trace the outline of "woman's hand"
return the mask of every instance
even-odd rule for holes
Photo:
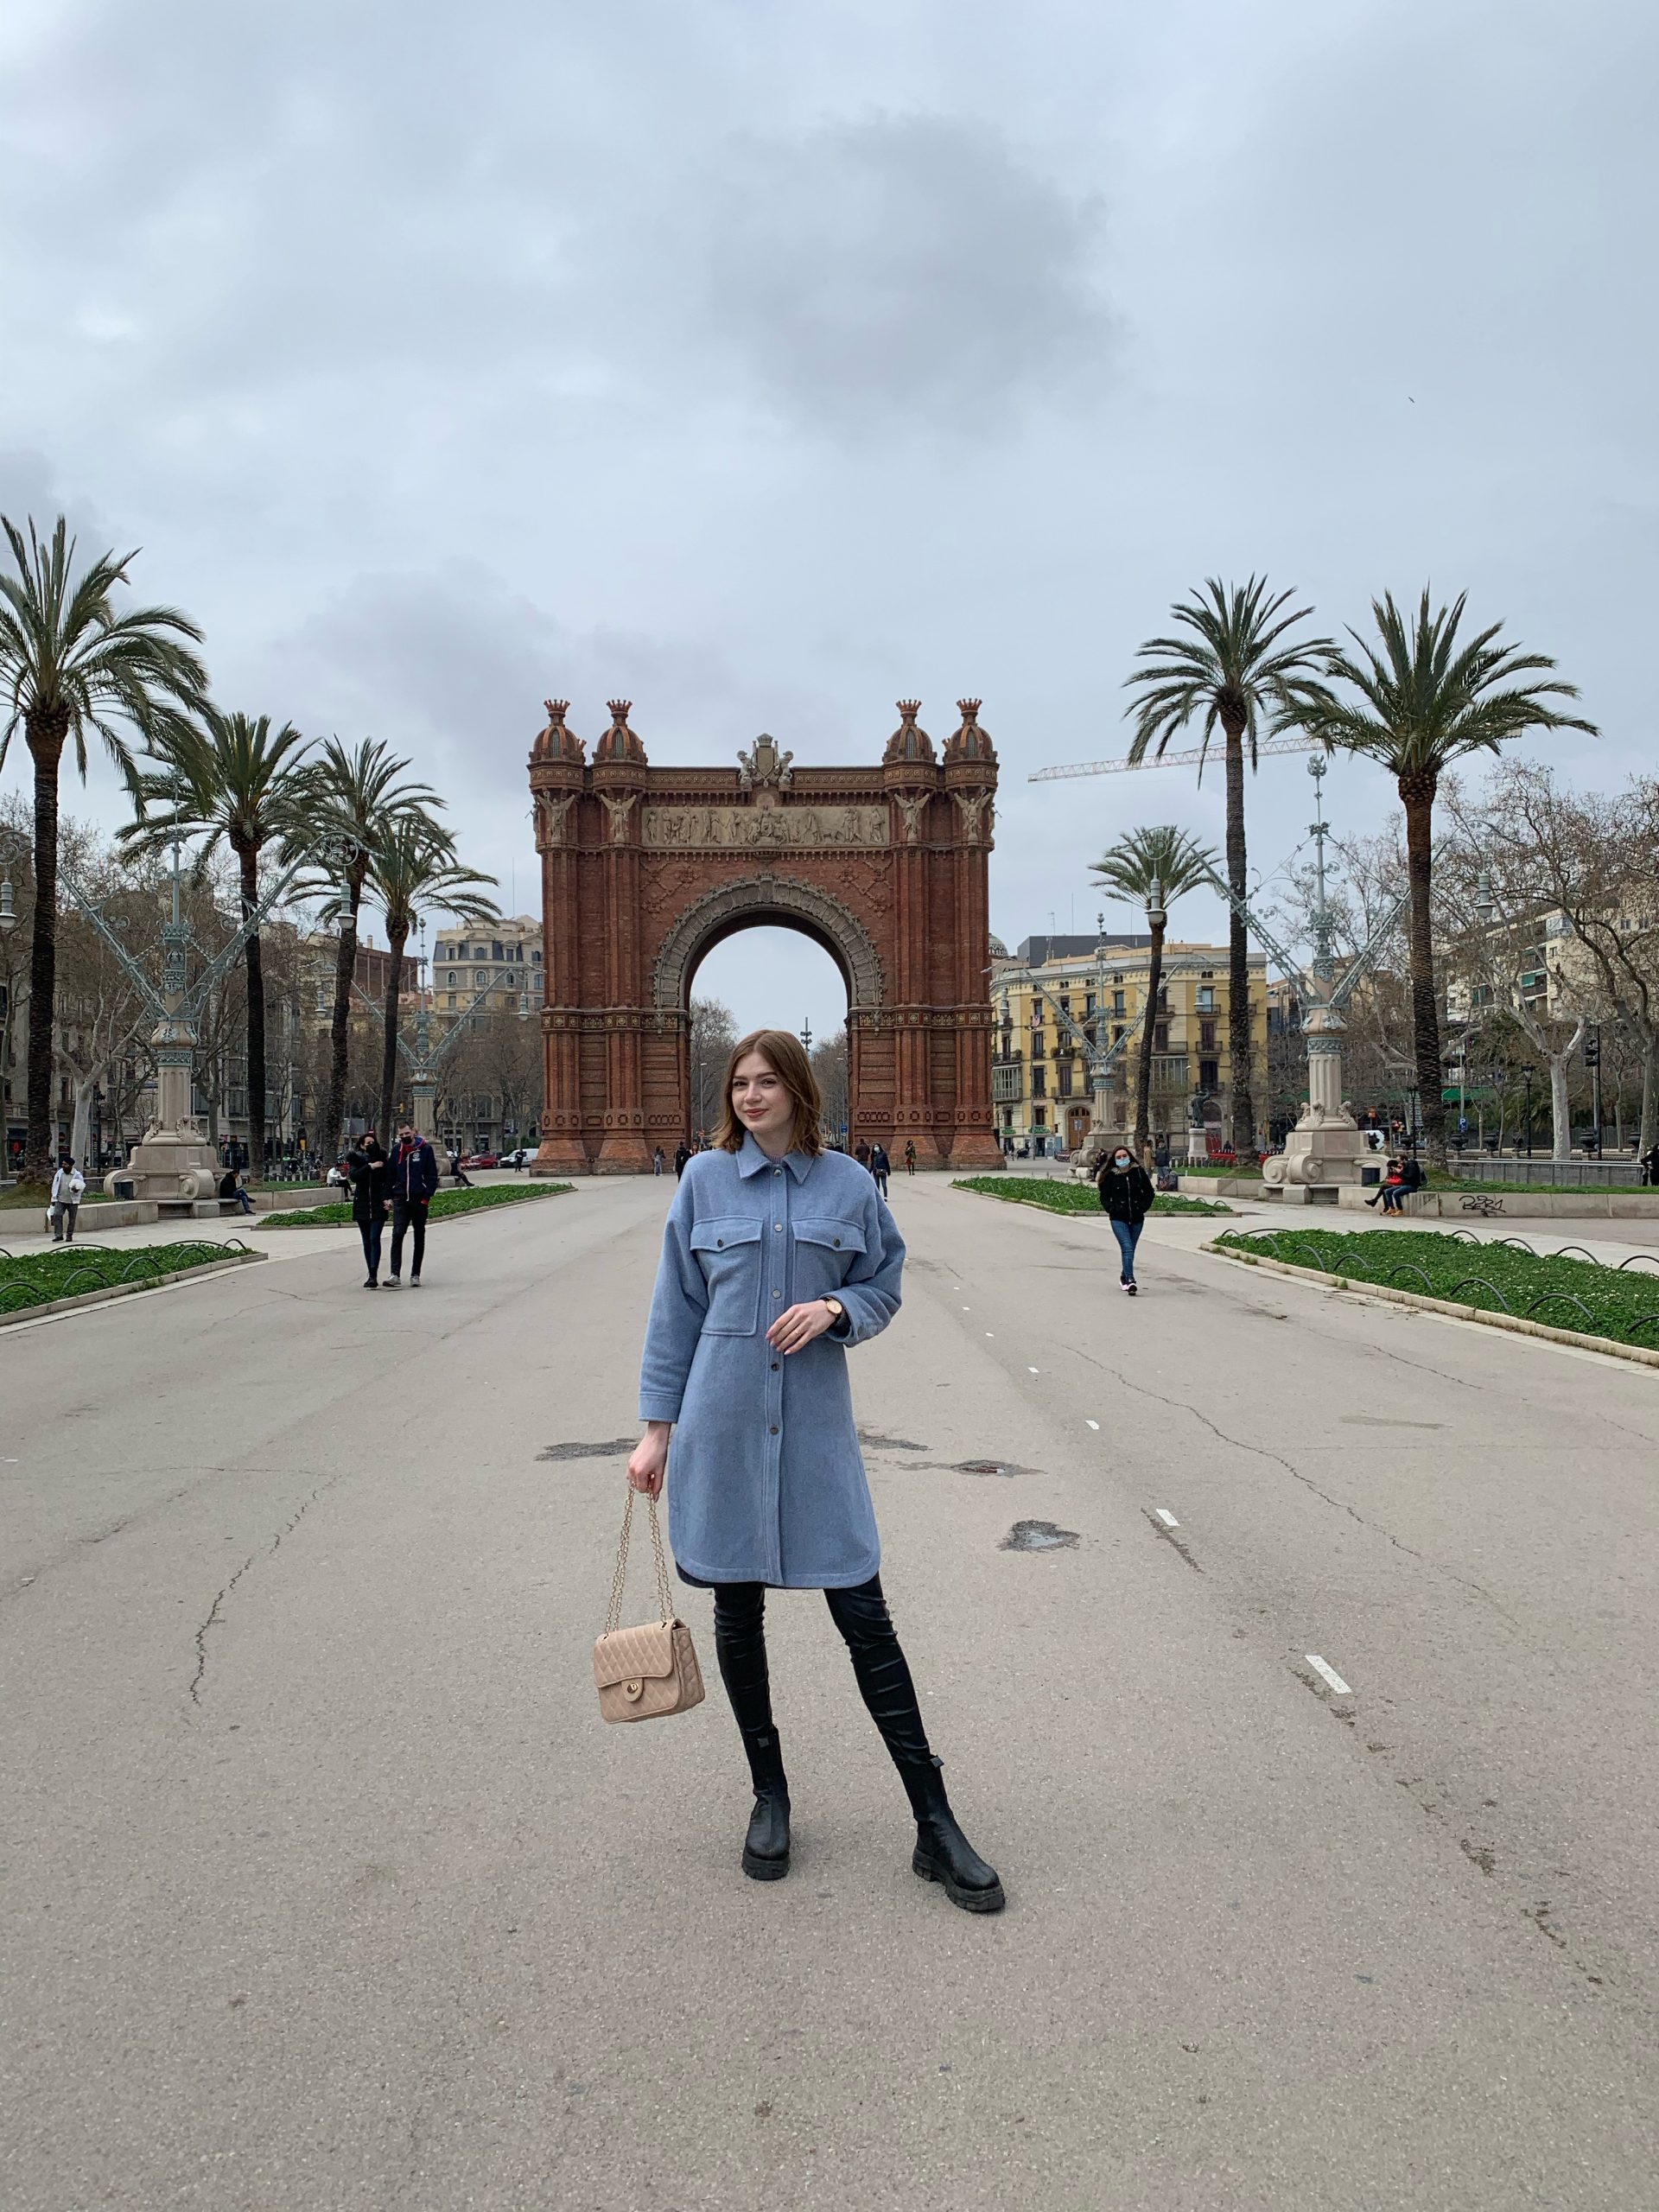
[[[667,1463],[671,1424],[664,1421],[647,1423],[645,1433],[630,1457],[626,1477],[632,1490],[653,1498],[659,1497],[663,1490]]]
[[[821,1299],[791,1306],[784,1313],[767,1332],[767,1342],[787,1355],[801,1349],[835,1325],[836,1318]]]

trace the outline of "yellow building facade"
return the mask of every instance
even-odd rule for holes
[[[1150,978],[1147,937],[1027,938],[1012,956],[993,944],[993,1108],[998,1139],[1017,1151],[1075,1152],[1091,1128],[1092,1098],[1087,1058],[1058,1014],[1065,1013],[1093,1040],[1126,1040],[1112,1067],[1106,1108],[1109,1128],[1130,1128],[1141,1038],[1130,1033],[1145,1004]],[[1222,946],[1166,940],[1159,1006],[1154,1011],[1151,1128],[1178,1155],[1187,1154],[1189,1128],[1202,1127],[1217,1137],[1226,1124],[1232,1074],[1228,1040],[1228,949]],[[1250,956],[1252,1029],[1257,1080],[1265,1073],[1268,1036],[1268,988],[1265,955]]]

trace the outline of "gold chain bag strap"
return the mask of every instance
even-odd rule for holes
[[[595,1642],[594,1667],[601,1719],[626,1723],[686,1711],[702,1700],[705,1692],[689,1628],[674,1616],[671,1584],[655,1497],[648,1501],[661,1618],[638,1627],[620,1626],[635,1493],[630,1485],[625,1507],[616,1569],[604,1633]]]

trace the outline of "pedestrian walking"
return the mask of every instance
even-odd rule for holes
[[[461,1187],[473,1187],[462,1167],[459,1148],[452,1145],[448,1149],[448,1158],[451,1174],[455,1184]]]
[[[1134,1159],[1127,1145],[1119,1142],[1108,1154],[1096,1179],[1100,1202],[1109,1218],[1121,1255],[1120,1285],[1131,1298],[1137,1294],[1134,1259],[1146,1215],[1156,1201],[1151,1177]]]
[[[1640,1155],[1641,1183],[1646,1185],[1659,1185],[1659,1142],[1656,1142],[1645,1154]]]
[[[408,1122],[399,1130],[397,1143],[387,1167],[392,1221],[390,1274],[385,1287],[391,1291],[400,1287],[403,1251],[406,1235],[412,1231],[410,1288],[420,1288],[428,1219],[431,1198],[439,1188],[440,1175],[433,1147]]]
[[[73,1243],[79,1209],[86,1183],[72,1154],[62,1153],[49,1190],[49,1210],[54,1243]]]
[[[690,1145],[683,1140],[677,1147],[673,1159],[677,1182],[683,1178],[687,1165],[693,1155]]]
[[[652,1159],[652,1176],[659,1177],[664,1174],[665,1166],[664,1154],[662,1147],[659,1144],[654,1148]]]
[[[639,1408],[646,1430],[627,1465],[633,1490],[658,1497],[671,1458],[671,1534],[682,1579],[714,1590],[716,1656],[749,1765],[755,1798],[741,1853],[742,1871],[759,1881],[782,1878],[790,1865],[790,1793],[771,1703],[764,1613],[767,1589],[820,1588],[850,1655],[856,1683],[901,1778],[918,1827],[912,1866],[966,1910],[994,1912],[1005,1902],[996,1872],[974,1852],[952,1813],[880,1583],[880,1544],[849,1390],[845,1351],[885,1328],[899,1308],[904,1245],[892,1216],[865,1171],[822,1143],[820,1090],[800,1040],[785,1030],[760,1030],[739,1041],[728,1062],[715,1145],[686,1173],[670,1211],[644,1348]]]
[[[891,1165],[889,1157],[882,1145],[877,1143],[871,1145],[868,1168],[878,1190],[884,1199],[888,1196]]]
[[[353,1215],[359,1232],[368,1273],[363,1287],[378,1289],[386,1205],[386,1156],[372,1128],[346,1153],[346,1164],[353,1192]]]
[[[859,1164],[868,1171],[870,1166],[871,1147],[866,1140],[859,1139],[855,1148],[855,1156]]]
[[[904,1148],[904,1158],[906,1173],[912,1176],[916,1173],[917,1156],[916,1148],[913,1140],[907,1140]]]

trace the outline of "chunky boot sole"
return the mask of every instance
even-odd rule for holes
[[[765,1882],[777,1881],[785,1878],[790,1871],[790,1858],[786,1855],[781,1859],[763,1857],[753,1853],[746,1846],[741,1855],[742,1872],[752,1879]]]
[[[921,1878],[939,1883],[954,1905],[973,1913],[991,1913],[1003,1910],[1007,1899],[1000,1881],[990,1889],[969,1888],[957,1882],[945,1865],[918,1847],[912,1855],[912,1872]]]

